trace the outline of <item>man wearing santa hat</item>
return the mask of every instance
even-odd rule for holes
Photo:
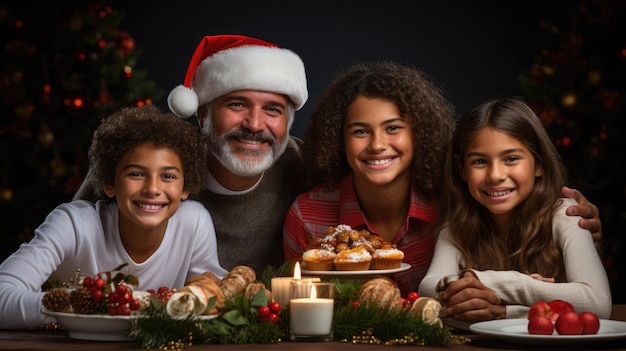
[[[305,69],[301,58],[292,51],[258,39],[236,35],[204,36],[193,54],[183,84],[172,90],[168,97],[168,104],[171,110],[182,118],[197,114],[198,124],[208,139],[212,157],[207,161],[210,172],[207,189],[199,197],[212,215],[217,235],[219,262],[227,269],[240,264],[251,266],[259,275],[268,265],[279,266],[284,262],[282,247],[282,229],[286,212],[296,195],[304,191],[301,184],[303,168],[299,152],[301,141],[289,135],[296,111],[304,105],[308,97]]]

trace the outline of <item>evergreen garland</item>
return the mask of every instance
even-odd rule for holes
[[[236,344],[253,343],[264,344],[281,342],[289,334],[289,313],[288,306],[284,306],[279,315],[279,321],[275,323],[260,320],[257,309],[268,304],[267,295],[263,292],[257,293],[251,300],[247,300],[242,292],[226,302],[221,314],[213,319],[205,319],[206,316],[177,320],[170,317],[165,311],[165,307],[160,300],[154,302],[133,324],[130,335],[139,339],[143,348],[178,349],[190,346],[194,343]],[[356,280],[342,280],[334,279],[335,293],[335,309],[333,318],[335,339],[343,342],[364,343],[384,343],[390,345],[419,345],[442,346],[467,342],[467,338],[453,336],[449,328],[426,323],[411,315],[407,308],[396,312],[380,309],[375,306],[361,306],[357,304],[358,291],[363,282]],[[264,273],[262,279],[270,281],[272,276],[285,275],[279,272],[287,272],[291,263],[287,263],[282,267],[276,268],[270,267]]]

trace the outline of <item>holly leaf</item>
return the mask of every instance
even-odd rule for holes
[[[266,306],[268,303],[267,295],[265,291],[261,290],[254,295],[250,302],[251,307],[257,308],[262,306]]]
[[[245,325],[248,324],[248,321],[239,310],[231,310],[222,314],[222,318],[229,323],[235,326]]]
[[[212,310],[215,306],[217,301],[217,297],[215,296],[213,296],[208,299],[206,311]]]

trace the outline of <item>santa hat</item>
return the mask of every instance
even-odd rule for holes
[[[180,85],[171,91],[167,100],[170,110],[181,117],[188,117],[194,114],[199,106],[210,102],[220,96],[239,90],[258,90],[287,95],[298,110],[303,106],[308,97],[305,71],[302,59],[292,51],[258,39],[237,35],[218,35],[216,36],[205,36],[198,45],[191,59],[185,76],[184,85]]]

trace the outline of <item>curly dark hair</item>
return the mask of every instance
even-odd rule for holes
[[[175,152],[179,157],[182,165],[184,178],[184,189],[194,195],[203,189],[208,171],[207,164],[208,150],[206,140],[195,126],[172,113],[161,113],[157,107],[153,105],[142,107],[130,107],[124,108],[104,119],[94,134],[88,154],[90,163],[94,188],[98,194],[103,195],[104,185],[114,185],[116,168],[124,155],[145,143],[151,143],[159,147],[165,147]]]
[[[401,115],[406,118],[412,128],[415,156],[411,165],[411,183],[414,189],[425,196],[435,196],[440,193],[447,147],[455,127],[455,114],[453,106],[444,96],[443,92],[422,72],[415,68],[389,61],[355,63],[337,73],[333,81],[320,98],[312,114],[310,125],[304,136],[304,156],[307,161],[307,178],[304,183],[309,187],[318,184],[324,184],[331,189],[345,176],[351,172],[345,153],[343,130],[348,108],[357,97],[380,98],[393,102],[397,107]]]

